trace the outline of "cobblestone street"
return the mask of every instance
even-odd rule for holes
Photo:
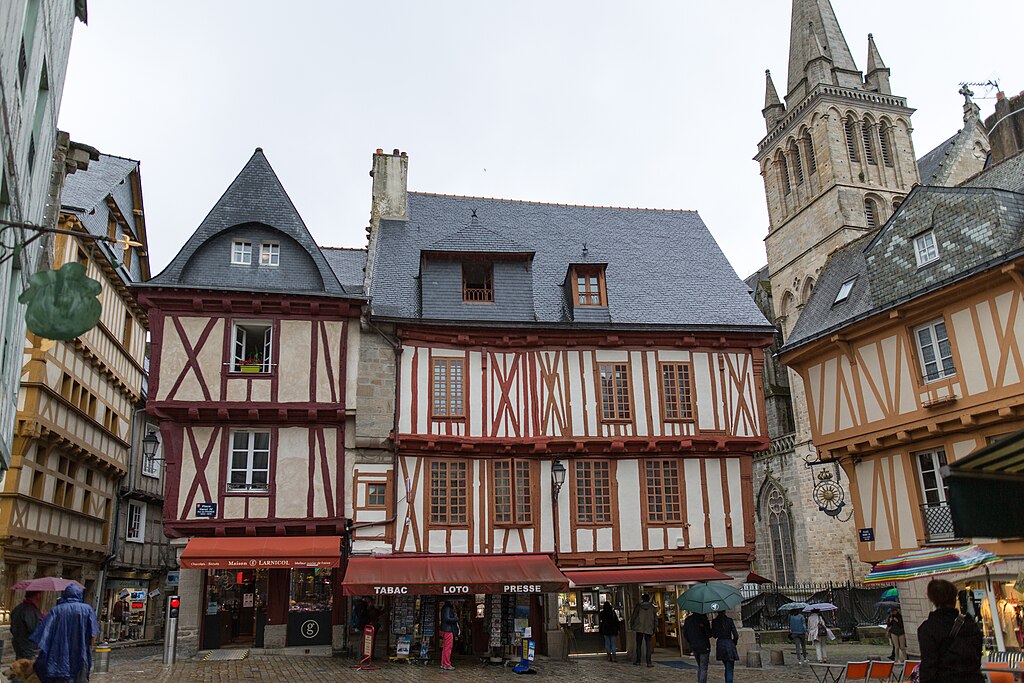
[[[345,681],[432,682],[446,681],[489,682],[500,678],[515,679],[511,669],[484,665],[468,660],[456,662],[456,671],[443,672],[432,666],[423,667],[409,664],[383,664],[379,669],[368,671],[353,671],[351,659],[309,656],[253,655],[241,661],[184,661],[172,667],[161,666],[158,658],[133,658],[126,652],[112,662],[110,674],[93,674],[92,680],[97,683],[224,683],[243,681],[304,683],[309,682]],[[628,663],[611,664],[599,658],[583,658],[569,663],[544,659],[538,660],[534,666],[539,676],[582,683],[597,682],[682,681],[695,680],[695,670],[689,666],[694,660],[662,656],[653,668],[636,667]],[[790,665],[757,669],[737,668],[735,679],[741,683],[780,683],[813,681],[814,677],[806,666]],[[830,650],[830,661],[842,662],[886,655],[881,646],[837,645]],[[725,671],[716,663],[711,670],[708,680],[717,682],[723,679]],[[766,663],[769,657],[767,649],[762,653]]]

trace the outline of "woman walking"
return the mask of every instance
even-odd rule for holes
[[[826,639],[834,641],[835,637],[825,623],[824,618],[820,610],[815,609],[810,612],[808,620],[808,639],[815,644],[816,655],[818,663],[827,663]]]
[[[900,609],[898,606],[891,611],[886,624],[886,630],[893,647],[893,658],[895,662],[906,661],[906,641],[905,628]]]
[[[719,612],[711,624],[712,635],[716,638],[716,659],[724,663],[725,671],[725,683],[733,683],[734,669],[735,663],[739,658],[736,645],[738,641],[738,633],[734,621],[723,612]]]
[[[603,637],[608,661],[616,662],[617,644],[617,638],[620,628],[619,618],[616,612],[609,602],[605,602],[599,614],[599,632]]]

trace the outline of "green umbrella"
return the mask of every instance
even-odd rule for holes
[[[723,611],[738,606],[742,601],[742,595],[735,589],[727,584],[717,583],[700,583],[693,586],[679,596],[677,603],[679,610],[705,614],[713,612]]]
[[[881,596],[883,600],[888,599],[898,599],[899,593],[897,588],[891,588],[884,591]]]

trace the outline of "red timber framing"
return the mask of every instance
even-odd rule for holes
[[[138,287],[139,300],[148,310],[151,323],[151,373],[148,412],[158,418],[166,463],[165,531],[170,537],[211,535],[222,536],[341,535],[345,528],[344,435],[347,416],[345,390],[349,326],[360,316],[361,302],[330,297],[219,292]],[[304,388],[284,385],[276,359],[270,372],[249,374],[232,371],[232,321],[255,319],[269,323],[273,330],[272,346],[275,356],[296,352],[282,347],[281,332],[283,323],[308,322],[308,388],[305,399],[283,401],[280,396],[287,390],[292,400]],[[267,490],[228,491],[227,486],[232,430],[270,432],[270,473]],[[304,504],[295,504],[295,492],[278,490],[278,444],[282,429],[302,428],[309,455],[307,475],[303,484]],[[175,341],[184,360],[176,367],[164,360],[164,339]],[[217,503],[217,516],[208,520],[190,514],[201,501]],[[200,333],[187,334],[182,318],[200,319]],[[187,383],[196,395],[191,401],[179,398],[179,391]],[[240,513],[231,519],[222,516],[229,502]],[[281,514],[279,507],[288,497],[289,515]],[[192,480],[181,484],[185,465]],[[216,368],[209,359],[216,353]]]

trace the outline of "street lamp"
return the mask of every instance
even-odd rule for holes
[[[556,460],[553,464],[551,469],[552,489],[552,495],[553,503],[557,504],[557,500],[561,489],[565,481],[566,473],[566,468],[561,462]]]
[[[161,458],[156,458],[155,455],[160,443],[155,431],[150,430],[142,440],[143,453],[147,461],[153,461],[163,459]]]

